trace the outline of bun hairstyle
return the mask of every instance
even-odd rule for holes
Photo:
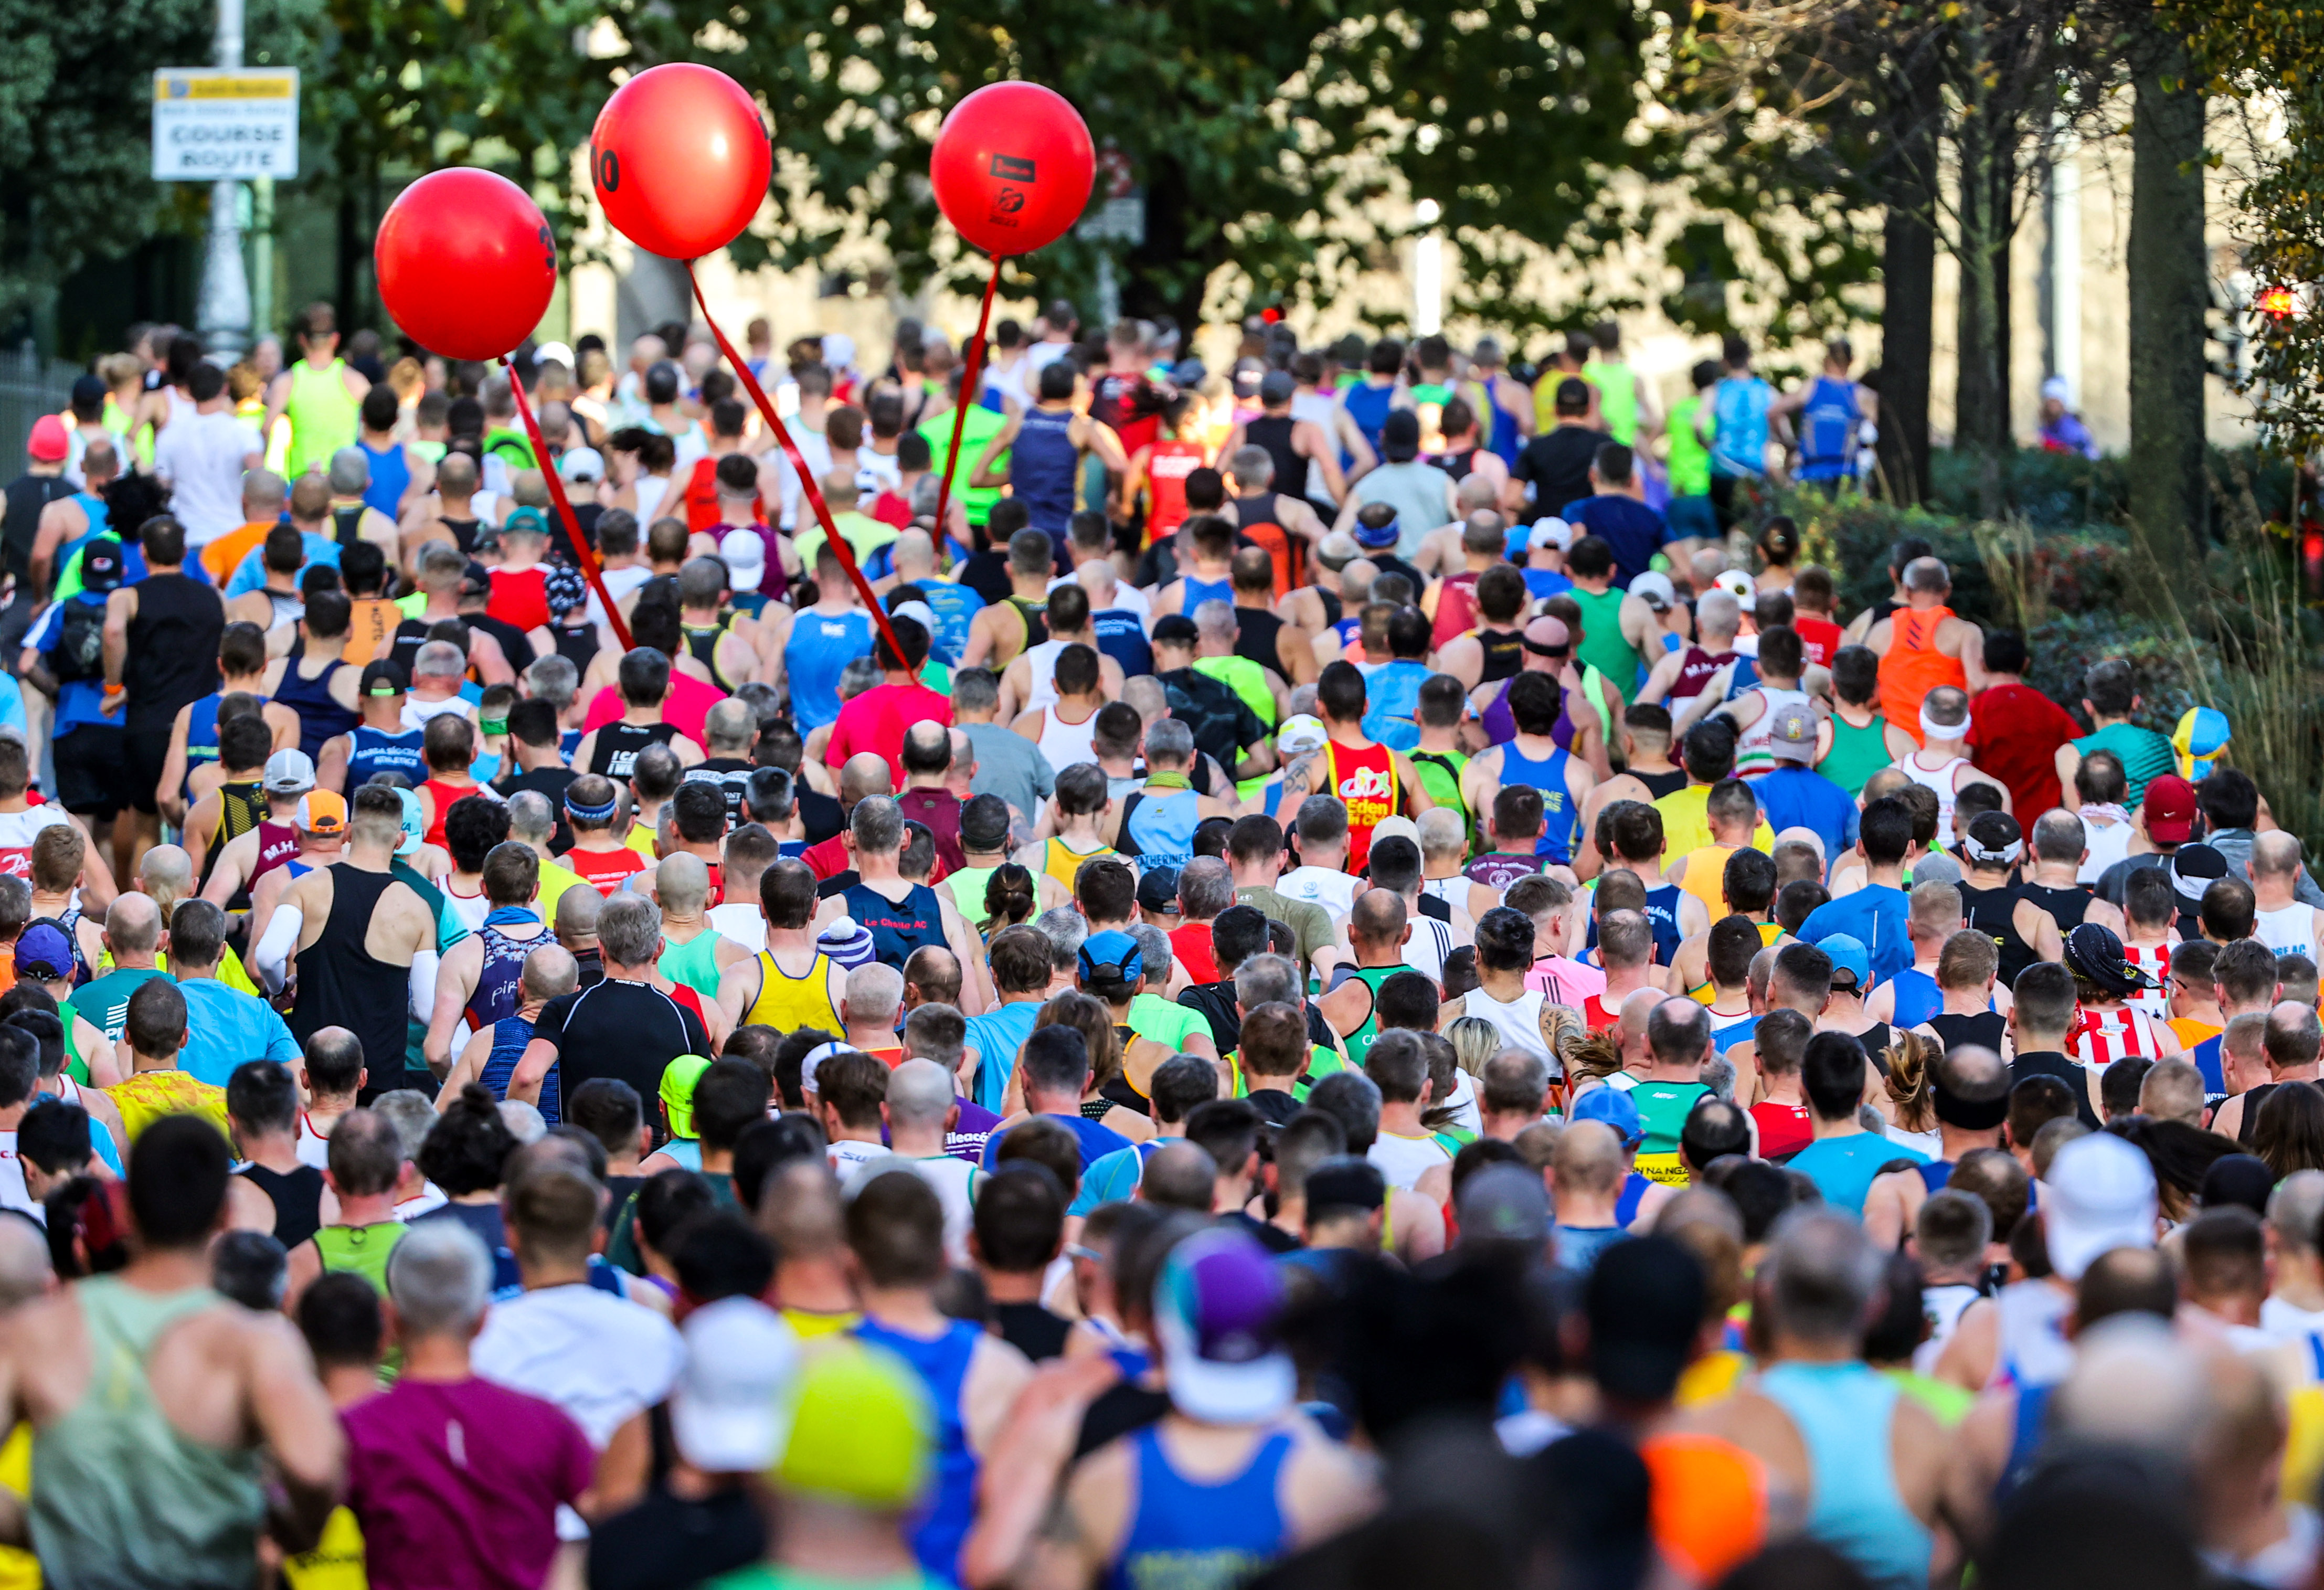
[[[1800,537],[1794,522],[1789,516],[1778,515],[1769,521],[1757,537],[1757,546],[1767,564],[1774,568],[1788,567],[1797,556],[1800,549]]]
[[[1028,921],[1038,902],[1037,879],[1028,868],[1012,862],[996,868],[987,882],[984,901],[985,919],[980,926],[980,932],[989,938],[995,931]]]

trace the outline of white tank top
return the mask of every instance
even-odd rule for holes
[[[1055,679],[1055,671],[1058,656],[1068,642],[1052,638],[1028,649],[1023,653],[1029,672],[1029,691],[1025,709],[1044,708],[1053,706],[1058,698]]]
[[[1333,396],[1318,393],[1295,393],[1291,406],[1291,416],[1296,421],[1315,423],[1329,439],[1333,436],[1335,402]],[[1310,458],[1305,482],[1275,481],[1272,489],[1296,496],[1302,495],[1319,503],[1331,501],[1319,463]]]
[[[1465,994],[1462,1013],[1485,1020],[1494,1026],[1508,1045],[1545,1058],[1553,1076],[1563,1076],[1563,1063],[1550,1050],[1538,1028],[1544,993],[1529,989],[1510,1003],[1500,1003],[1480,988]]]
[[[1912,781],[1932,790],[1939,800],[1938,834],[1941,839],[1951,836],[1959,776],[1972,765],[1966,756],[1953,756],[1933,769],[1924,768],[1920,760],[1923,753],[1916,751],[1908,753],[1895,764]]]
[[[1775,763],[1772,753],[1772,724],[1779,709],[1790,705],[1810,706],[1810,698],[1804,691],[1760,685],[1747,693],[1759,697],[1765,709],[1738,738],[1733,776],[1746,777],[1772,771]]]
[[[2072,1306],[2070,1298],[2045,1280],[2030,1280],[2006,1286],[1995,1299],[1998,1308],[1998,1348],[1989,1385],[2022,1387],[2052,1385],[2062,1380],[2074,1364],[2073,1351],[2062,1335],[2061,1321]]]
[[[2311,907],[2295,901],[2292,904],[2277,910],[2258,911],[2255,917],[2255,936],[2279,955],[2296,954],[2315,960],[2317,954],[2313,930],[2314,912]]]
[[[1069,766],[1095,761],[1093,746],[1095,711],[1079,724],[1067,723],[1052,708],[1043,708],[1044,724],[1037,744],[1053,771],[1061,771]]]

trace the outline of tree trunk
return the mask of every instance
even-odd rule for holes
[[[1905,504],[1921,502],[1929,492],[1929,367],[1932,357],[1936,234],[1932,222],[1936,199],[1937,148],[1933,99],[1927,74],[1917,74],[1897,110],[1898,135],[1884,226],[1883,263],[1882,350],[1878,389],[1877,454],[1886,489],[1893,499]]]
[[[2129,509],[2133,528],[2166,566],[2190,548],[2199,559],[2209,547],[2209,495],[2204,456],[2204,362],[2209,296],[2203,239],[2203,100],[2200,87],[2186,87],[2190,69],[2181,45],[2155,30],[2135,64],[2133,211],[2128,238],[2130,405]]]
[[[2004,439],[1995,430],[2000,402],[1999,323],[1995,263],[2004,232],[1994,208],[1997,143],[1980,106],[1964,115],[1955,138],[1958,174],[1956,233],[1952,247],[1959,269],[1955,448],[1972,456],[1978,467],[1978,514],[1990,520],[2003,512],[1999,450]]]
[[[1174,319],[1185,338],[1181,351],[1192,353],[1192,333],[1200,324],[1210,267],[1189,249],[1189,224],[1197,211],[1185,167],[1174,158],[1163,157],[1151,161],[1146,195],[1146,240],[1128,254],[1120,290],[1121,310],[1126,317],[1153,319],[1166,314]]]
[[[1993,161],[1990,214],[1994,222],[1994,245],[1989,262],[1994,303],[1995,386],[1992,394],[1993,419],[1989,434],[1998,459],[2006,459],[2015,446],[2011,401],[2012,370],[2012,252],[2017,220],[2015,206],[2017,166],[2015,137],[1999,140]]]

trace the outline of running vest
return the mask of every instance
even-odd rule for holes
[[[402,443],[392,441],[383,448],[374,449],[370,444],[358,439],[357,444],[368,458],[370,483],[363,495],[363,503],[392,522],[397,521],[403,494],[410,483],[411,473]]]
[[[1593,361],[1584,365],[1581,377],[1599,390],[1600,411],[1609,436],[1627,447],[1635,440],[1639,417],[1637,373],[1624,361]]]
[[[1070,408],[1055,411],[1037,406],[1025,411],[1011,451],[1010,476],[1011,495],[1028,510],[1029,527],[1053,535],[1067,532],[1074,508],[1080,455],[1070,436],[1074,415]]]
[[[1833,781],[1852,797],[1857,796],[1872,775],[1893,763],[1886,741],[1886,718],[1876,713],[1868,725],[1858,728],[1836,713],[1829,719],[1832,735],[1831,745],[1814,770]]]
[[[795,978],[781,969],[770,949],[757,955],[761,987],[743,1018],[743,1024],[769,1026],[784,1032],[808,1027],[834,1032],[843,1031],[843,1022],[828,994],[828,980],[831,965],[828,957],[817,950],[807,973]]]
[[[1612,681],[1626,703],[1635,698],[1637,690],[1639,668],[1637,655],[1621,632],[1620,615],[1626,592],[1615,587],[1602,593],[1591,593],[1577,586],[1569,593],[1581,608],[1583,634],[1572,652],[1575,659],[1602,671]]]
[[[1681,1132],[1690,1112],[1711,1090],[1701,1083],[1639,1082],[1628,1093],[1638,1112],[1646,1133],[1635,1160],[1637,1169],[1663,1185],[1683,1186],[1688,1179],[1678,1152]]]
[[[1803,480],[1830,480],[1853,478],[1856,473],[1856,441],[1861,411],[1854,382],[1821,374],[1814,383],[1799,419],[1798,434],[1801,456],[1797,475]]]
[[[1972,888],[1963,880],[1956,884],[1963,899],[1967,926],[1993,938],[1999,957],[1997,975],[2004,986],[2013,985],[2016,975],[2038,958],[2035,950],[2019,936],[2014,925],[2014,907],[2021,896],[2021,886],[2003,886],[1988,889]]]
[[[346,1272],[362,1276],[384,1298],[387,1294],[387,1265],[392,1252],[410,1228],[403,1222],[392,1220],[361,1227],[323,1226],[313,1235],[324,1273]]]
[[[1907,778],[1935,794],[1939,802],[1938,830],[1940,835],[1951,835],[1958,790],[1958,781],[1962,772],[1972,767],[1969,757],[1957,755],[1948,759],[1933,769],[1926,767],[1922,763],[1923,752],[1907,753],[1895,765]]]
[[[294,480],[314,468],[327,468],[335,451],[354,444],[358,433],[360,402],[349,393],[344,381],[345,363],[335,357],[327,369],[318,370],[303,357],[290,366],[290,384],[283,410],[290,427],[290,446],[284,475]]]
[[[1174,535],[1188,515],[1185,481],[1195,469],[1204,467],[1207,450],[1201,442],[1159,439],[1152,444],[1148,459],[1148,496],[1147,544],[1154,545]]]
[[[1076,875],[1081,865],[1092,858],[1120,854],[1112,847],[1102,845],[1086,852],[1074,849],[1061,837],[1052,837],[1044,846],[1041,872],[1057,882],[1069,895],[1074,892]]]
[[[1155,1425],[1134,1434],[1137,1482],[1120,1554],[1105,1576],[1105,1590],[1150,1590],[1160,1585],[1222,1586],[1245,1583],[1286,1552],[1292,1538],[1279,1502],[1281,1473],[1293,1449],[1293,1436],[1282,1429],[1265,1436],[1240,1473],[1208,1484],[1182,1476],[1169,1460]]]
[[[843,894],[847,913],[872,935],[876,958],[900,970],[912,952],[923,947],[946,948],[939,899],[927,884],[911,884],[902,901],[893,901],[867,884],[858,883]]]
[[[1189,787],[1169,785],[1157,790],[1150,777],[1147,787],[1126,797],[1121,824],[1122,854],[1139,858],[1145,869],[1181,870],[1191,861],[1194,833],[1200,820],[1200,796]]]
[[[520,982],[524,962],[530,952],[556,940],[546,933],[527,938],[515,938],[488,920],[478,931],[484,948],[475,989],[464,1010],[471,1028],[477,1031],[512,1016],[521,1003]]]
[[[2294,954],[2315,959],[2317,953],[2314,938],[2314,909],[2295,900],[2292,904],[2277,910],[2256,912],[2255,936],[2280,956]]]
[[[1348,1067],[1361,1069],[1370,1047],[1379,1035],[1377,1002],[1380,988],[1388,978],[1411,968],[1399,962],[1392,966],[1379,967],[1347,967],[1347,975],[1339,980],[1340,984],[1351,981],[1360,982],[1370,991],[1371,1007],[1362,1022],[1344,1038]]]
[[[1502,786],[1520,785],[1536,787],[1543,797],[1545,830],[1536,848],[1538,854],[1560,864],[1570,863],[1580,840],[1580,807],[1572,796],[1566,780],[1571,758],[1567,751],[1554,748],[1547,758],[1536,760],[1520,753],[1515,738],[1500,747]]]
[[[921,1510],[908,1539],[923,1569],[939,1584],[956,1583],[960,1551],[975,1514],[980,1459],[969,1447],[963,1407],[965,1378],[984,1330],[981,1324],[951,1321],[942,1335],[931,1340],[897,1331],[867,1317],[851,1328],[856,1338],[891,1351],[910,1365],[926,1388],[934,1419],[934,1484],[922,1494]]]
[[[1323,748],[1328,791],[1339,798],[1347,808],[1349,822],[1348,871],[1359,874],[1367,864],[1372,832],[1379,823],[1400,809],[1400,797],[1394,753],[1382,744],[1356,749],[1328,739]]]
[[[367,1057],[379,1057],[369,1085],[374,1092],[390,1090],[401,1072],[409,1032],[410,966],[375,960],[364,947],[367,928],[388,888],[398,881],[393,875],[345,864],[333,867],[333,902],[316,943],[299,952],[297,995],[288,1021],[292,1035],[303,1046],[319,1029],[334,1025],[346,1027],[358,1038]]]
[[[301,677],[298,664],[304,659],[304,636],[293,642],[274,693],[274,700],[293,709],[300,723],[300,750],[310,759],[318,757],[326,742],[352,731],[361,721],[358,714],[341,706],[330,691],[331,680],[346,664],[335,656],[327,662],[320,673],[311,678]]]
[[[676,726],[665,721],[648,725],[636,725],[618,721],[601,726],[595,732],[595,740],[587,771],[623,783],[632,777],[637,756],[650,744],[668,745],[678,734]]]
[[[1274,467],[1271,484],[1272,490],[1296,495],[1307,478],[1308,462],[1296,448],[1294,439],[1298,420],[1295,413],[1288,412],[1279,415],[1263,414],[1244,423],[1245,445],[1256,446],[1268,452]]]
[[[1898,1496],[1891,1456],[1891,1426],[1899,1392],[1894,1382],[1859,1361],[1833,1364],[1782,1363],[1761,1370],[1758,1389],[1789,1415],[1807,1455],[1813,1477],[1807,1532],[1846,1556],[1876,1585],[1917,1585],[1928,1579],[1932,1535]]]
[[[836,687],[847,662],[872,652],[873,624],[869,615],[856,608],[835,615],[809,609],[796,615],[783,649],[783,661],[795,720],[802,735],[836,720],[840,707]]]
[[[351,732],[352,741],[347,766],[349,789],[358,789],[382,772],[401,775],[414,788],[429,781],[423,753],[424,730],[390,732],[358,724]]]
[[[532,1036],[536,1024],[519,1016],[509,1016],[492,1025],[493,1044],[479,1077],[497,1099],[505,1100],[511,1077]],[[538,1105],[545,1121],[554,1125],[558,1123],[560,1112],[560,1083],[558,1062],[553,1061],[540,1086]]]
[[[1761,684],[1752,689],[1763,702],[1763,712],[1738,737],[1736,760],[1731,777],[1748,778],[1773,772],[1775,763],[1772,753],[1772,727],[1779,709],[1791,705],[1810,706],[1810,699],[1805,692]],[[1941,832],[1950,832],[1950,812],[1941,818]]]
[[[1943,621],[1954,615],[1949,606],[1928,609],[1898,608],[1890,615],[1891,641],[1878,668],[1881,714],[1890,723],[1909,735],[1917,745],[1922,742],[1919,719],[1922,702],[1930,690],[1941,685],[1966,689],[1966,674],[1960,660],[1936,651],[1936,634]]]

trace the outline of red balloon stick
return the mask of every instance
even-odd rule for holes
[[[510,377],[512,395],[537,461],[541,466],[547,489],[567,531],[577,565],[603,605],[606,617],[624,652],[632,648],[632,637],[626,623],[603,581],[601,567],[580,527],[558,471],[549,457],[521,379],[511,359],[504,354],[500,360]]]

